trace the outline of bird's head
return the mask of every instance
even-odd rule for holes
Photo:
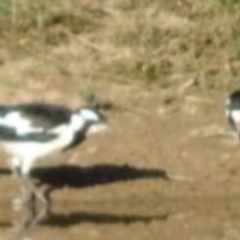
[[[85,108],[80,109],[79,114],[81,116],[85,123],[87,127],[87,129],[86,134],[89,135],[91,134],[100,132],[106,129],[107,128],[106,119],[104,115],[97,109],[88,107],[83,107]]]

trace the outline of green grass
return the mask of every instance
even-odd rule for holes
[[[237,4],[238,6],[239,4],[239,0],[219,0],[219,1],[222,5],[223,6],[229,10],[231,10],[235,8]]]

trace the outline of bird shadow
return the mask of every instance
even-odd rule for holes
[[[145,223],[149,223],[153,221],[162,221],[166,220],[169,216],[168,212],[159,216],[155,215],[156,216],[136,215],[122,215],[108,214],[104,213],[100,214],[84,212],[75,212],[73,213],[64,215],[62,214],[57,214],[53,213],[40,223],[42,224],[40,225],[46,225],[50,227],[56,227],[67,228],[76,225],[84,223],[101,224],[126,224],[126,225],[138,222]]]
[[[32,177],[37,180],[38,186],[46,186],[44,193],[45,197],[51,202],[51,193],[56,190],[66,187],[73,188],[83,188],[90,187],[98,185],[103,185],[118,182],[130,181],[134,180],[145,179],[152,179],[159,178],[165,180],[169,180],[168,173],[164,170],[159,169],[143,168],[139,168],[132,166],[126,165],[118,166],[120,165],[104,164],[91,166],[85,167],[81,167],[78,165],[65,165],[45,167],[40,167],[33,169],[32,173]],[[0,174],[10,174],[10,170],[6,168],[0,169]]]
[[[46,167],[40,167],[33,169],[32,173],[32,177],[37,179],[44,184],[48,184],[54,188],[64,188],[62,187],[80,188],[89,187],[97,185],[109,184],[114,182],[135,180],[140,179],[146,179],[159,178],[165,180],[170,180],[170,179],[166,171],[161,169],[139,168],[133,166],[125,165],[101,164],[97,165],[85,167],[81,167],[78,165],[65,165]],[[0,168],[0,175],[10,175],[11,173],[10,169],[6,168]]]
[[[86,167],[79,167],[78,165],[74,166],[64,165],[56,167],[44,167],[33,169],[32,176],[40,181],[40,183],[47,184],[52,190],[61,188],[65,187],[76,188],[83,188],[98,185],[108,184],[116,182],[143,179],[160,178],[168,181],[169,178],[165,170],[153,169],[145,169],[133,167],[128,165],[124,165],[120,166],[108,164],[103,164],[101,165],[97,165]]]
[[[105,225],[120,224],[129,225],[135,223],[139,223],[148,224],[154,221],[166,221],[169,217],[169,213],[164,213],[160,215],[142,215],[138,214],[132,215],[131,214],[127,215],[123,215],[107,213],[92,213],[83,211],[77,212],[73,212],[65,214],[57,213],[45,214],[47,213],[44,209],[36,214],[35,210],[30,209],[32,208],[28,208],[23,211],[22,221],[16,222],[16,229],[19,229],[15,233],[16,238],[15,239],[19,240],[28,239],[30,235],[34,232],[39,225],[48,227],[53,228],[57,227],[62,229],[66,229],[75,225],[79,225],[86,223],[101,225]]]
[[[168,219],[170,214],[166,212],[160,215],[136,215],[138,214],[132,215],[133,214],[125,215],[120,215],[108,213],[94,213],[86,212],[80,211],[82,212],[74,212],[65,214],[59,213],[55,213],[51,212],[50,214],[41,216],[37,225],[44,225],[50,227],[55,227],[68,228],[77,225],[87,223],[104,225],[105,224],[124,224],[129,225],[138,222],[147,224],[153,221],[164,221]],[[20,222],[19,225],[23,225],[23,227],[28,228],[35,220],[39,216],[35,215],[28,219],[27,220],[28,224]],[[13,225],[9,222],[0,222],[0,229],[9,228]]]
[[[102,164],[86,167],[81,167],[78,165],[66,165],[47,167],[39,167],[32,170],[32,178],[37,179],[40,184],[45,184],[48,186],[47,193],[48,197],[53,190],[65,187],[76,188],[83,188],[108,184],[116,182],[120,182],[143,179],[157,179],[169,180],[168,174],[165,170],[150,168],[139,168],[134,166],[124,165]],[[39,217],[33,213],[27,213],[28,218],[23,217],[24,221],[19,223],[19,231],[17,234],[17,239],[23,239],[22,236],[28,235],[39,225],[45,225],[49,227],[55,227],[68,228],[75,225],[87,223],[98,224],[126,224],[126,225],[139,222],[140,223],[148,224],[152,221],[164,221],[168,219],[170,213],[164,213],[159,215],[129,214],[98,213],[82,211],[76,211],[65,214],[52,212],[47,210],[48,214],[44,216],[44,214]],[[5,168],[0,169],[0,174],[7,175],[11,173],[9,169]],[[0,228],[8,227],[9,223],[0,223]]]
[[[9,168],[7,168],[3,167],[5,168],[0,168],[0,175],[7,175],[11,174],[11,172]]]

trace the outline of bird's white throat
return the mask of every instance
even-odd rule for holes
[[[95,124],[91,126],[90,127],[87,132],[87,135],[91,135],[97,133],[102,132],[108,129],[108,125],[105,123],[98,123],[100,124]]]

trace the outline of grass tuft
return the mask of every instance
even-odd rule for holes
[[[237,5],[239,5],[239,0],[219,0],[219,1],[221,4],[223,6],[229,10],[233,10],[236,6]]]
[[[184,82],[189,78],[197,79],[204,88],[211,89],[223,85],[230,85],[238,79],[240,74],[240,32],[238,28],[240,23],[239,10],[239,0],[179,1],[145,0],[124,0],[102,1],[54,0],[50,1],[44,0],[2,0],[0,4],[0,44],[5,49],[10,49],[15,54],[19,52],[26,55],[38,53],[45,54],[55,48],[61,47],[62,57],[48,62],[55,61],[66,70],[68,76],[76,76],[83,79],[106,79],[110,81],[121,81],[126,82],[137,81],[156,84],[162,87],[166,87]]]

